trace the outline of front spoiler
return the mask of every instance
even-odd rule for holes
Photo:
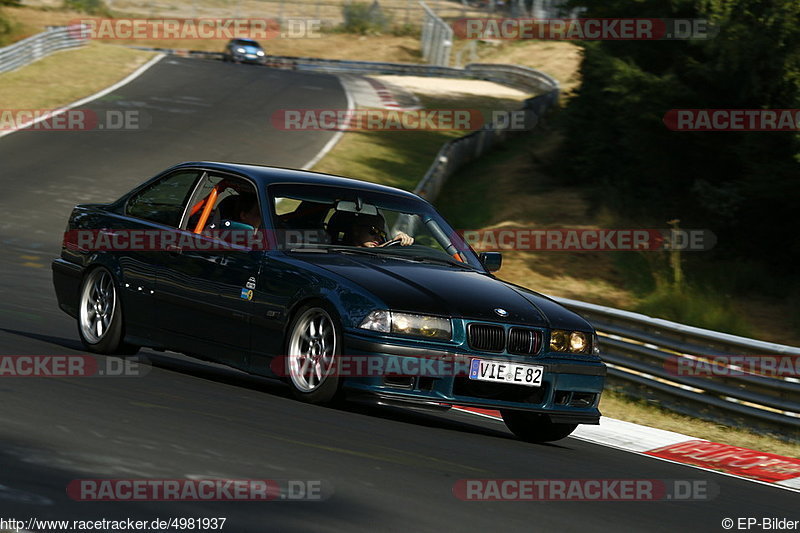
[[[433,401],[423,398],[418,398],[395,394],[383,391],[379,392],[349,391],[348,400],[387,406],[400,407],[411,407],[434,411],[447,411],[456,405],[460,406],[486,409],[493,406],[480,402],[461,401],[452,404]],[[518,409],[504,408],[546,415],[552,423],[599,425],[601,414],[576,413],[543,409],[522,408]]]
[[[469,396],[454,393],[453,384],[456,376],[441,379],[434,389],[422,391],[404,387],[399,389],[383,382],[379,378],[349,379],[344,384],[349,396],[379,404],[412,407],[441,411],[455,405],[487,409],[525,411],[546,416],[554,423],[581,424],[599,424],[600,414],[595,400],[594,405],[585,407],[571,407],[554,403],[554,390],[589,392],[597,394],[597,400],[602,390],[607,367],[600,361],[555,361],[551,360],[528,361],[544,366],[548,388],[540,403],[530,403],[508,399]],[[476,357],[504,357],[496,354],[487,355],[464,353],[438,348],[430,349],[417,346],[397,345],[382,341],[345,336],[345,353],[405,358],[426,357],[451,361]]]

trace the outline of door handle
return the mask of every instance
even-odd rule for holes
[[[182,252],[182,247],[179,246],[174,244],[167,244],[165,248],[168,253],[175,255],[180,255]]]

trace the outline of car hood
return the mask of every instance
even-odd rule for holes
[[[239,45],[241,46],[237,46],[233,47],[236,49],[239,48],[243,48],[247,54],[257,54],[258,51],[262,51],[263,50],[259,47],[243,45]]]
[[[390,309],[490,321],[508,322],[534,326],[590,330],[588,323],[578,316],[545,296],[497,279],[487,274],[450,266],[386,258],[337,253],[308,255],[299,253],[295,257],[343,277],[367,290],[386,304]],[[508,316],[502,318],[495,311],[498,307],[508,312]]]

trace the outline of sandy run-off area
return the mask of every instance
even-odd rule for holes
[[[492,82],[480,80],[472,80],[414,76],[383,75],[371,77],[392,84],[400,86],[419,95],[438,96],[451,96],[460,97],[469,96],[492,97],[517,100],[521,101],[531,96],[522,91]]]

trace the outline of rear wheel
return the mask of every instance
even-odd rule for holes
[[[123,342],[123,321],[122,308],[115,282],[111,273],[105,267],[99,267],[90,271],[83,280],[80,292],[78,319],[78,329],[81,340],[87,350],[95,353],[129,355],[136,353],[139,348]]]
[[[286,368],[294,397],[302,401],[318,404],[331,403],[340,393],[340,380],[337,374],[338,358],[341,353],[341,328],[331,312],[323,304],[304,306],[296,314],[289,331],[286,354],[287,353]]]
[[[508,410],[502,410],[501,413],[506,426],[520,439],[529,442],[540,443],[560,440],[570,435],[576,429],[577,424],[554,423],[550,421],[548,416],[543,414],[520,411]]]

